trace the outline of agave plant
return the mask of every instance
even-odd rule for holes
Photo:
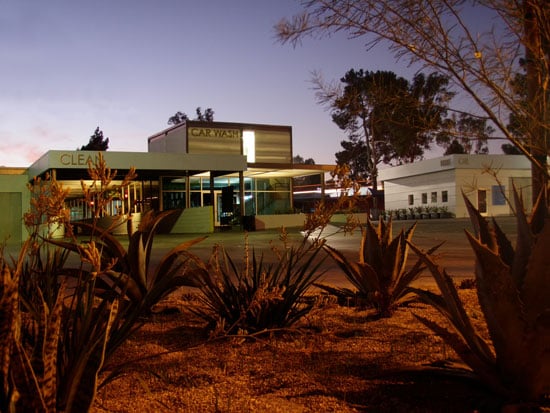
[[[428,267],[439,287],[440,294],[416,289],[420,298],[437,309],[448,318],[454,327],[454,331],[419,316],[417,318],[445,339],[480,380],[509,401],[520,402],[542,402],[545,397],[547,404],[550,391],[550,257],[548,250],[550,239],[550,229],[547,206],[541,197],[535,206],[529,219],[525,213],[520,197],[515,193],[516,203],[517,239],[515,248],[494,219],[491,224],[478,212],[468,199],[464,197],[474,229],[474,234],[465,232],[476,256],[476,266],[475,277],[479,301],[489,332],[490,342],[485,341],[471,323],[450,276],[428,256],[415,247],[411,246]]]
[[[350,298],[364,302],[372,303],[376,308],[378,317],[390,317],[396,309],[410,298],[409,286],[421,274],[424,268],[419,259],[411,268],[407,268],[409,245],[413,235],[416,223],[406,230],[402,229],[396,237],[392,239],[392,218],[385,222],[381,217],[376,227],[369,219],[363,229],[358,262],[350,261],[341,251],[324,244],[324,247],[342,270],[349,281],[356,288],[356,292],[350,289],[332,287],[321,284],[315,284],[321,288],[342,298]],[[438,246],[431,249],[431,254]]]
[[[245,257],[243,266],[239,267],[223,249],[215,248],[209,263],[203,267],[199,277],[201,294],[199,298],[205,308],[194,309],[195,313],[208,322],[210,329],[215,329],[217,334],[257,333],[269,329],[290,327],[312,310],[314,304],[302,302],[305,293],[315,280],[323,274],[318,271],[323,259],[316,259],[323,243],[307,246],[307,239],[301,245],[287,247],[278,255],[276,264],[265,264],[262,256],[258,261],[253,250],[251,260],[248,251],[248,242],[245,243]]]

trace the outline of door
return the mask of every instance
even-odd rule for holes
[[[480,214],[487,214],[487,190],[483,189],[478,189],[477,194],[477,200],[478,210]]]
[[[229,186],[227,187],[223,187],[221,191],[217,190],[215,192],[215,214],[216,220],[215,225],[231,225],[234,218],[235,205],[239,204],[238,203],[237,196],[234,192],[233,187]]]

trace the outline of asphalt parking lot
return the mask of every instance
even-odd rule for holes
[[[281,247],[280,230],[267,230],[244,232],[239,226],[229,230],[219,231],[209,234],[160,234],[155,236],[152,251],[152,265],[159,261],[163,256],[180,243],[207,235],[204,240],[192,246],[189,250],[205,262],[209,259],[215,245],[223,246],[234,262],[242,262],[244,258],[246,241],[258,257],[263,254],[264,262],[273,262],[277,259],[272,250],[273,245]],[[426,250],[442,242],[444,244],[437,250],[437,262],[457,281],[474,276],[474,256],[465,234],[464,230],[473,231],[469,219],[458,219],[437,219],[419,220],[412,239],[413,243],[422,249]],[[347,235],[335,226],[328,226],[323,234],[328,244],[339,250],[351,260],[358,259],[361,235],[359,231]],[[339,268],[332,259],[326,258],[321,267],[323,275],[320,281],[334,286],[345,287],[351,286]],[[498,217],[497,222],[514,243],[516,234],[515,217]],[[414,284],[422,288],[433,288],[435,284],[429,272],[424,272]],[[297,243],[304,239],[300,228],[286,228],[290,241]],[[416,221],[394,221],[393,226],[393,237],[402,229],[410,227]],[[18,249],[11,248],[4,251],[15,257],[18,253]],[[127,236],[118,236],[119,241],[127,247]],[[411,252],[409,256],[409,264],[414,263],[415,255]],[[72,260],[79,260],[75,255]]]
[[[459,219],[445,219],[419,220],[412,240],[419,247],[426,250],[444,241],[437,253],[438,262],[458,283],[461,279],[474,277],[474,256],[465,234],[464,230],[473,231],[469,219]],[[242,261],[247,240],[250,248],[254,249],[257,255],[263,254],[265,261],[277,259],[271,250],[272,245],[282,245],[279,240],[280,230],[265,230],[244,233],[239,227],[229,230],[210,233],[206,239],[190,248],[191,251],[203,260],[208,260],[215,244],[222,246],[235,262]],[[330,226],[323,232],[328,244],[338,249],[351,259],[357,259],[361,237],[358,231],[351,234],[345,234],[336,227]],[[176,245],[183,241],[202,236],[204,234],[187,234],[183,235],[156,235],[153,251],[153,259],[159,259]],[[337,286],[350,286],[341,271],[329,257],[323,263],[322,268],[324,272],[321,282]],[[513,217],[498,217],[497,221],[511,239],[515,240],[515,222]],[[426,272],[417,280],[416,285],[420,287],[426,287],[435,285],[430,275]],[[393,225],[393,233],[394,237],[403,228],[409,228],[415,221],[395,221]],[[289,238],[295,242],[302,240],[301,228],[287,228]],[[416,258],[412,251],[409,257],[410,262]]]

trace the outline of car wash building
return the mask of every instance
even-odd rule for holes
[[[151,210],[160,211],[176,209],[180,211],[179,217],[164,230],[174,233],[197,233],[212,232],[217,227],[240,225],[249,230],[302,225],[304,215],[294,213],[292,177],[320,174],[323,187],[325,174],[334,168],[328,165],[311,165],[293,164],[292,139],[292,127],[286,126],[218,122],[188,121],[164,130],[148,138],[148,152],[124,152],[104,151],[103,156],[109,168],[118,172],[114,184],[120,183],[130,167],[135,167],[138,176],[129,186],[115,195],[104,219],[109,226],[112,219],[123,221],[130,216],[137,227],[141,214]],[[88,169],[89,162],[95,162],[98,154],[92,151],[66,151],[52,150],[44,154],[28,168],[3,168],[0,172],[0,202],[10,213],[2,218],[7,222],[18,222],[9,228],[10,233],[19,233],[12,240],[20,240],[25,232],[21,219],[22,213],[28,210],[30,197],[26,185],[36,177],[51,176],[71,190],[66,202],[72,221],[90,220],[93,216],[93,205],[89,205],[84,198],[81,187],[81,180],[90,184]],[[126,225],[120,225],[120,231],[124,232]]]

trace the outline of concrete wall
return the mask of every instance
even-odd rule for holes
[[[530,177],[531,175],[530,170],[518,169],[503,169],[498,172],[496,178],[492,175],[479,170],[467,169],[459,169],[456,178],[457,185],[465,194],[474,206],[478,207],[478,190],[485,190],[487,197],[487,215],[491,216],[506,215],[512,214],[512,209],[508,201],[500,205],[498,201],[502,201],[502,192],[511,201],[513,200],[511,179],[519,182],[523,182],[525,207],[530,211],[531,203]],[[464,201],[460,192],[456,202],[456,217],[468,217],[468,215]],[[528,187],[524,187],[527,180]]]
[[[424,174],[413,176],[407,176],[389,181],[384,181],[384,204],[386,210],[406,209],[420,206],[427,207],[425,206],[435,207],[446,206],[450,212],[454,212],[454,208],[457,195],[457,189],[454,176],[454,170],[444,170],[428,174]],[[447,190],[448,202],[442,202],[442,192]],[[408,199],[409,195],[413,195],[414,200],[413,205],[409,205]],[[436,192],[437,202],[432,202],[432,192]],[[422,195],[424,192],[427,197],[427,203],[422,203]]]
[[[27,174],[7,174],[5,175],[0,173],[0,243],[5,241],[10,245],[20,245],[23,240],[25,240],[28,234],[22,218],[24,213],[29,212],[30,200],[30,192],[27,187],[28,179]]]
[[[205,206],[207,207],[188,208],[184,210],[175,223],[170,232],[173,234],[196,233],[200,233],[201,234],[214,232],[213,207],[211,206]]]
[[[187,153],[186,126],[182,124],[172,128],[169,128],[148,139],[148,152],[177,153]]]
[[[255,224],[256,230],[274,229],[283,227],[287,228],[292,227],[301,227],[304,225],[306,217],[305,214],[299,213],[301,214],[286,214],[264,215],[256,215],[255,220]]]

